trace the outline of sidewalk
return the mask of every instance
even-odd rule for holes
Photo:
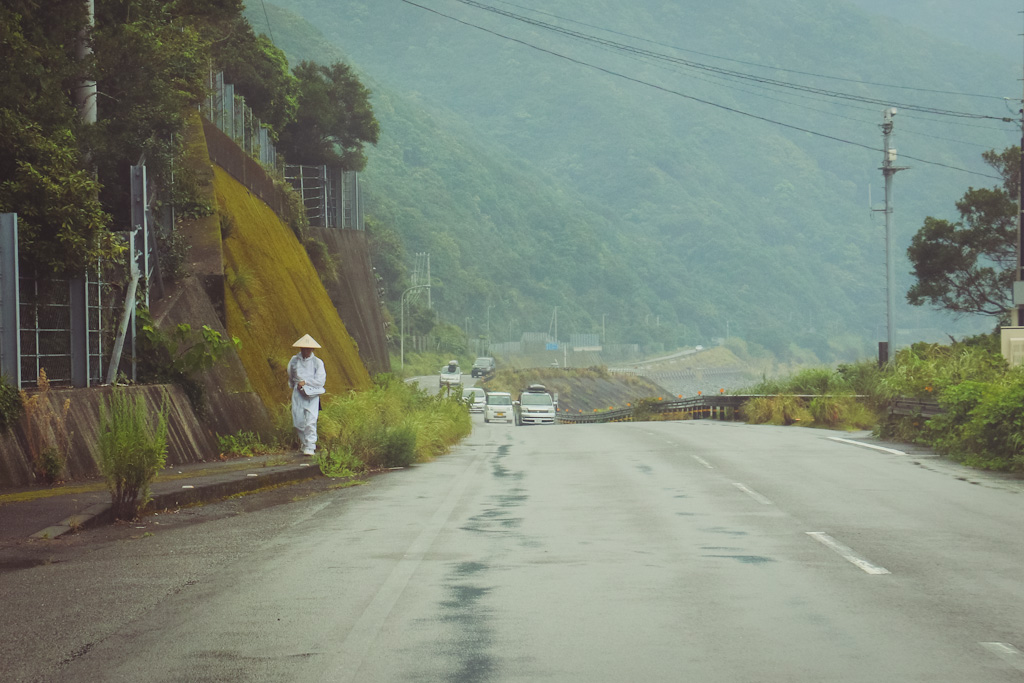
[[[148,509],[161,509],[219,500],[235,494],[321,476],[320,470],[313,459],[296,452],[176,466],[163,470],[151,486],[152,500]],[[0,490],[0,544],[34,538],[55,538],[74,529],[82,529],[111,523],[113,519],[110,503],[111,497],[103,478],[50,487],[42,486],[12,490]]]

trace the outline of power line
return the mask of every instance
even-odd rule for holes
[[[764,77],[671,56],[568,29],[484,4],[475,0],[455,0],[456,2],[515,20],[539,28],[587,42],[605,46],[618,50],[642,55],[699,70],[722,74],[738,78],[795,90],[820,94],[836,98],[863,102],[885,107],[895,106],[901,109],[937,114],[947,116],[974,119],[1005,120],[1003,117],[944,109],[857,95],[813,86],[791,83],[777,79]]]
[[[869,81],[804,71],[736,59],[680,47],[673,45],[583,22],[542,10],[528,7],[503,0],[493,0],[499,3],[548,16],[565,21],[663,47],[679,51],[743,65],[795,74],[858,84],[940,94],[989,99],[1004,100],[1003,96],[960,92]]]
[[[272,45],[276,46],[273,35],[271,25],[264,0],[261,0],[261,4],[265,17],[267,28]]]
[[[719,109],[818,137],[876,152],[883,153],[882,149],[762,116],[710,101],[653,83],[632,77],[528,42],[458,18],[409,0],[400,0],[407,4],[467,26],[555,57],[613,76]],[[902,157],[927,164],[1002,181],[1001,177],[920,158],[904,155]]]

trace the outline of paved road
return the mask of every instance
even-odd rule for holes
[[[828,439],[836,434],[815,430],[694,422],[538,427],[486,425],[475,415],[475,431],[458,450],[432,463],[377,477],[369,483],[255,511],[213,512],[192,522],[84,534],[70,548],[54,545],[53,562],[0,573],[5,680],[145,681],[697,681],[715,683],[805,681],[1024,682],[1024,556],[1021,481],[972,473],[930,457],[896,455]]]

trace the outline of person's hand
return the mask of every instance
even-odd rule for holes
[[[297,385],[300,389],[304,387],[306,383],[305,382],[304,380],[300,380]]]

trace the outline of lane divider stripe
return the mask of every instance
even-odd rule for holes
[[[845,559],[861,569],[865,572],[872,575],[879,575],[890,574],[891,572],[883,567],[875,565],[860,557],[850,548],[837,541],[825,532],[806,532],[808,535],[817,540],[837,553]]]
[[[695,455],[690,455],[693,459],[703,466],[709,469],[713,469],[713,466],[708,462],[699,456]]]
[[[772,501],[771,500],[741,483],[734,483],[733,485],[748,495],[760,504],[767,505],[771,505]]]

